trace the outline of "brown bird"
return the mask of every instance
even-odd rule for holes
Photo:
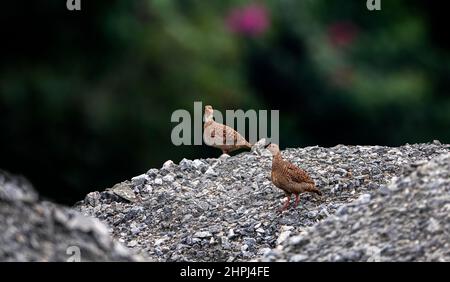
[[[287,161],[282,158],[278,145],[274,144],[271,144],[266,147],[272,154],[273,158],[272,161],[272,165],[271,178],[274,185],[279,188],[283,190],[288,198],[284,205],[280,211],[282,211],[288,208],[290,200],[292,194],[294,194],[296,198],[295,202],[295,206],[298,206],[300,193],[310,192],[322,195],[321,191],[315,187],[315,184],[311,177],[302,169]]]
[[[228,154],[228,153],[242,148],[246,148],[250,149],[252,145],[242,136],[236,131],[230,127],[226,125],[215,122],[213,118],[213,108],[209,105],[205,106],[204,115],[205,120],[204,127],[204,140],[207,145],[218,148],[222,150],[223,154]]]

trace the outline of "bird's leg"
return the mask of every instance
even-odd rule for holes
[[[286,195],[287,197],[287,199],[284,205],[279,211],[281,212],[285,210],[289,207],[290,199],[290,195]]]
[[[299,203],[299,198],[300,200],[299,195],[300,194],[295,194],[295,205],[293,206],[297,207]]]

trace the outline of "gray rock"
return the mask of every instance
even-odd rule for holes
[[[211,232],[207,231],[201,231],[203,232],[199,232],[195,233],[193,237],[196,238],[209,238],[213,236]]]
[[[428,221],[427,227],[426,230],[431,233],[435,233],[441,231],[441,229],[442,229],[440,224],[436,219],[432,218],[431,217]],[[449,220],[450,218],[450,217],[448,218]]]
[[[153,169],[155,168],[148,170],[148,172],[146,174],[151,178],[155,178],[158,174],[159,173],[158,169]]]
[[[111,188],[112,192],[116,195],[122,198],[131,202],[135,202],[137,199],[135,194],[130,183],[126,181],[127,182],[124,182],[117,184]]]
[[[217,176],[217,174],[214,169],[210,167],[210,168],[207,169],[205,173],[206,175],[211,176]]]
[[[179,166],[182,170],[186,170],[191,168],[192,166],[192,160],[189,160],[184,158],[180,161]]]
[[[143,174],[132,178],[131,180],[134,187],[142,187],[149,179],[148,175],[147,174]]]
[[[173,182],[175,178],[174,177],[172,174],[169,174],[165,175],[162,179],[163,181],[168,182]]]
[[[282,243],[288,238],[292,231],[290,230],[282,230],[276,242],[277,245],[280,245]]]
[[[230,155],[226,154],[222,154],[219,158],[220,161],[224,161],[228,159],[229,157],[230,159]]]
[[[132,247],[131,248],[136,246],[137,245],[137,241],[135,240],[130,241],[127,245],[128,247]]]
[[[277,254],[273,255],[273,251],[265,254],[261,261],[434,261],[450,261],[450,247],[446,230],[450,230],[450,218],[449,214],[450,206],[450,153],[446,152],[416,167],[417,158],[412,166],[403,168],[398,176],[392,178],[386,188],[390,191],[376,191],[370,194],[361,194],[356,201],[345,204],[340,207],[334,216],[316,224],[309,230],[307,235],[293,235],[282,242]],[[398,153],[395,155],[421,155],[416,150],[405,153]]]
[[[85,199],[84,201],[93,207],[97,206],[100,202],[100,193],[96,191],[97,192],[92,192],[86,195]]]
[[[362,196],[361,194],[357,200],[358,203],[361,204],[365,204],[369,203],[371,198],[370,194],[362,194]]]
[[[123,201],[118,197],[113,197],[106,191],[100,192],[96,199],[86,199],[74,207],[85,214],[98,218],[108,225],[109,231],[115,240],[127,244],[133,239],[138,243],[132,248],[153,261],[222,261],[279,260],[283,261],[338,260],[342,261],[397,260],[399,255],[404,253],[413,260],[444,260],[447,248],[442,243],[442,236],[448,228],[444,215],[448,214],[450,207],[441,191],[441,184],[425,165],[432,159],[449,152],[449,146],[428,143],[394,147],[372,146],[338,146],[327,148],[317,146],[282,150],[282,156],[308,172],[324,195],[320,197],[307,194],[302,195],[300,205],[281,214],[276,211],[281,207],[284,195],[281,190],[273,186],[270,180],[271,155],[263,146],[228,158],[214,159],[182,160],[178,166],[170,162],[159,169],[151,169],[146,174],[148,178],[136,192],[140,201],[133,202]],[[403,234],[413,234],[413,240],[422,238],[416,229],[426,233],[428,245],[420,244],[418,248],[399,238]],[[430,192],[418,193],[417,189],[430,181]],[[432,192],[442,196],[431,198],[430,202],[424,201]],[[444,164],[440,163],[433,170],[439,174]],[[437,250],[424,255],[434,245],[438,246]],[[272,249],[265,255],[259,252],[264,249]],[[397,193],[405,194],[406,199],[401,200]],[[412,210],[407,207],[411,202],[416,204]],[[199,237],[199,232],[210,232]]]
[[[34,190],[29,182],[23,177],[19,176],[15,176],[5,171],[0,170],[0,200],[11,201],[30,202],[34,202],[38,200],[38,194]]]
[[[169,169],[173,167],[174,166],[174,162],[170,160],[169,160],[165,162],[162,167],[164,169]]]
[[[260,154],[262,157],[272,157],[272,155],[270,151],[266,149],[261,149]]]
[[[48,202],[40,201],[37,194],[29,183],[21,178],[17,178],[13,175],[0,172],[0,225],[3,229],[0,233],[0,261],[56,261],[60,262],[71,261],[116,261],[139,261],[144,259],[112,239],[106,226],[97,219],[85,216],[75,210]],[[92,205],[98,205],[101,200],[96,193],[92,193],[85,198],[87,205],[92,208]]]
[[[291,257],[289,261],[294,262],[299,262],[306,261],[308,260],[308,256],[306,255],[300,254],[296,254]]]
[[[262,228],[257,228],[256,231],[258,233],[265,233],[265,230]]]
[[[198,170],[202,167],[206,166],[206,164],[200,160],[197,159],[193,161],[192,164],[193,167]]]

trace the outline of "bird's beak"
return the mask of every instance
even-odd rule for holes
[[[270,141],[264,148],[267,148],[271,143]]]

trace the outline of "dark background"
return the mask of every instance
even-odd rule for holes
[[[0,168],[27,176],[43,195],[59,202],[72,204],[90,191],[100,190],[160,165],[169,158],[176,162],[184,158],[217,157],[221,151],[201,146],[173,146],[169,138],[174,124],[170,122],[171,113],[177,109],[193,110],[193,101],[201,101],[222,111],[229,109],[280,109],[280,147],[294,147],[312,145],[361,144],[398,145],[438,139],[448,144],[450,140],[450,37],[448,18],[449,6],[442,1],[382,1],[382,11],[368,12],[365,0],[264,1],[134,0],[82,1],[82,11],[67,11],[65,0],[43,1],[2,1],[1,8],[2,47],[0,73]]]

